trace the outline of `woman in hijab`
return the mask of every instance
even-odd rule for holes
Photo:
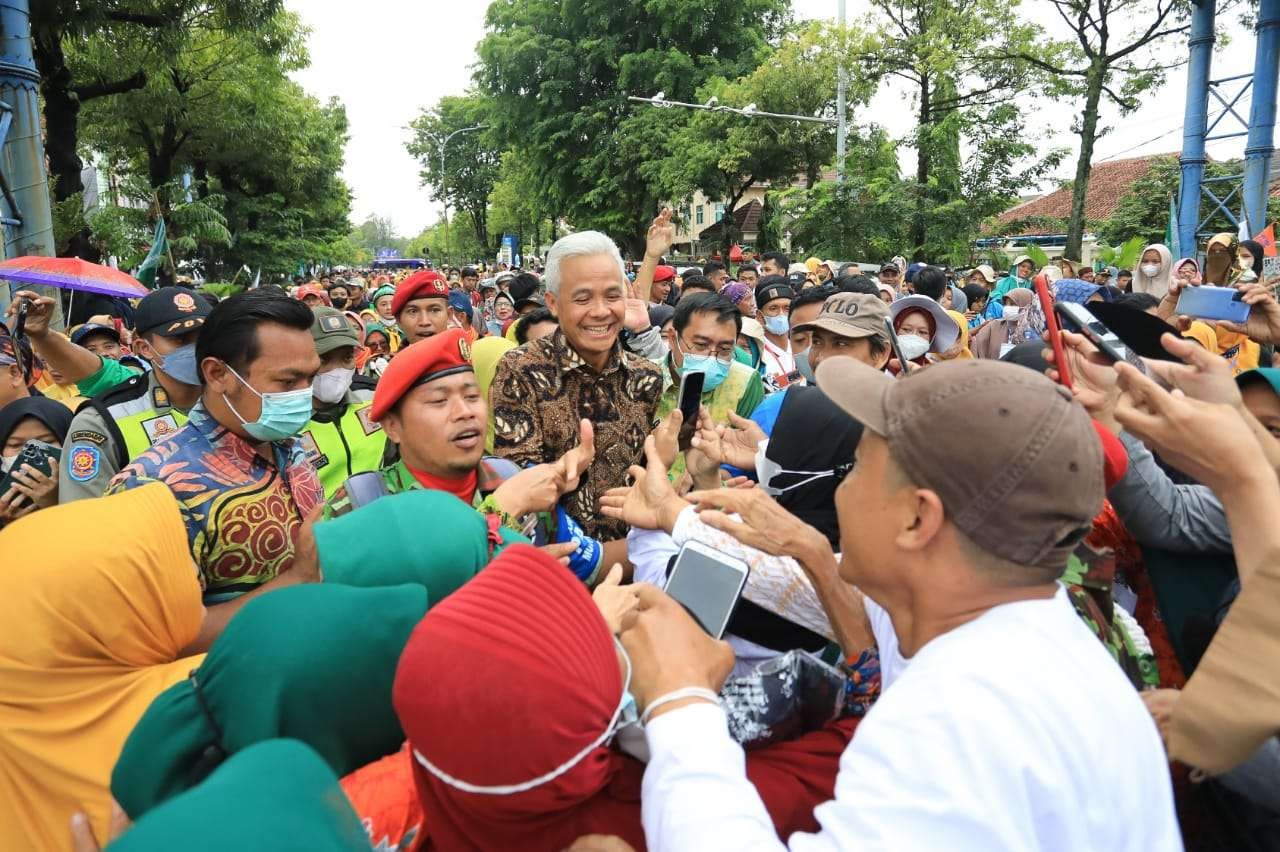
[[[1087,282],[1080,279],[1068,279],[1058,280],[1052,287],[1053,300],[1079,304],[1085,304],[1092,301],[1113,301],[1114,295],[1113,288]]]
[[[489,394],[489,390],[495,376],[498,363],[506,352],[516,348],[516,344],[504,337],[490,336],[477,341],[471,348],[471,360],[482,395],[487,401]],[[492,454],[494,445],[494,421],[491,415],[488,419],[486,443],[486,451]]]
[[[1239,274],[1236,281],[1247,283],[1260,280],[1262,276],[1264,255],[1264,250],[1261,244],[1253,240],[1241,240],[1237,249],[1237,267]]]
[[[0,409],[0,480],[6,473],[12,477],[13,484],[0,495],[0,527],[36,510],[56,505],[58,493],[58,462],[53,462],[50,475],[26,463],[17,470],[12,469],[26,442],[36,440],[61,448],[65,441],[73,414],[65,405],[38,395],[19,399]]]
[[[1015,289],[1022,288],[1030,288],[1034,271],[1034,262],[1028,255],[1021,255],[1014,260],[1008,275],[999,281],[992,293],[991,301],[999,303],[1005,294]]]
[[[489,335],[500,336],[505,333],[509,325],[516,317],[513,300],[510,295],[505,292],[500,291],[495,295],[493,304],[494,318],[488,325]]]
[[[895,332],[899,335],[899,343],[906,358],[919,366],[926,366],[932,362],[928,356],[931,352],[939,355],[951,349],[960,337],[959,324],[936,302],[927,296],[911,295],[899,299],[889,308]]]
[[[1133,276],[1131,292],[1149,293],[1157,298],[1162,298],[1169,288],[1173,270],[1171,251],[1163,244],[1151,244],[1144,249]]]
[[[1184,258],[1174,263],[1172,279],[1182,286],[1192,286],[1201,284],[1202,280],[1198,261],[1193,258]]]
[[[956,324],[959,330],[959,336],[955,343],[952,347],[938,355],[939,360],[960,360],[971,359],[975,357],[969,347],[970,341],[970,330],[965,314],[954,310],[948,310],[947,313]]]
[[[168,488],[158,483],[106,497],[53,507],[0,531],[6,590],[0,597],[0,849],[67,849],[69,818],[82,809],[98,837],[106,837],[111,815],[110,774],[127,736],[154,698],[200,665],[203,656],[181,657],[199,636],[204,616],[198,573],[192,563],[179,506]]]
[[[1203,283],[1221,286],[1231,286],[1239,275],[1237,254],[1238,244],[1237,237],[1231,233],[1218,233],[1211,237],[1206,244],[1206,259],[1203,274]],[[1135,291],[1137,291],[1137,276],[1135,275]]]
[[[754,290],[747,285],[736,281],[730,281],[723,287],[720,293],[734,303],[743,317],[756,317],[757,307],[755,300]]]
[[[978,358],[1000,358],[1023,339],[1016,337],[1023,312],[1028,312],[1033,304],[1038,302],[1032,290],[1020,288],[1007,293],[1004,298],[1004,317],[984,323],[973,336],[970,345],[971,352]]]
[[[646,848],[639,810],[643,764],[609,746],[616,732],[635,723],[636,709],[627,690],[631,664],[588,591],[549,556],[529,546],[514,546],[422,620],[402,654],[393,693],[394,704],[413,751],[413,775],[425,815],[426,849],[469,850],[511,849],[562,850],[588,834],[616,835],[641,852]],[[781,837],[817,827],[811,808],[831,795],[840,754],[848,738],[843,728],[830,726],[801,738],[747,752],[747,772],[769,811]],[[552,722],[531,728],[529,719]]]
[[[389,701],[397,660],[415,624],[427,610],[427,591],[417,584],[365,589],[325,583],[291,586],[250,601],[226,626],[201,664],[151,703],[127,739],[111,777],[111,792],[130,818],[135,819],[199,783],[224,760],[256,743],[281,736],[299,740],[312,747],[339,776],[399,749],[404,737]]]

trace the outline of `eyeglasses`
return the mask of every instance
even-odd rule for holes
[[[675,339],[678,347],[683,354],[699,357],[713,357],[718,361],[724,364],[730,364],[734,359],[734,343],[725,343],[714,349],[711,344],[691,345],[684,342],[676,334]]]

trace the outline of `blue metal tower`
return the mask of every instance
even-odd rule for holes
[[[1189,39],[1188,82],[1184,119],[1179,202],[1179,240],[1183,255],[1193,256],[1205,223],[1220,211],[1238,227],[1240,207],[1244,209],[1249,233],[1258,233],[1265,225],[1276,111],[1277,73],[1280,68],[1280,0],[1261,0],[1256,28],[1257,38],[1254,73],[1213,80],[1211,76],[1216,0],[1200,0],[1193,13]],[[1207,159],[1205,142],[1247,135],[1243,174],[1205,179],[1204,174]],[[1252,89],[1251,109],[1247,122],[1238,112],[1235,105]],[[1208,106],[1211,95],[1222,108],[1210,124],[1208,117]],[[1200,216],[1202,197],[1211,202],[1207,214]],[[1228,129],[1214,133],[1225,118]]]

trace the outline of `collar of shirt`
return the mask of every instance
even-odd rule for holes
[[[251,466],[255,458],[264,463],[272,463],[282,471],[306,459],[300,441],[292,438],[279,442],[270,442],[271,460],[266,460],[257,450],[257,446],[244,439],[218,422],[209,414],[200,400],[188,414],[188,424],[200,432],[214,449],[235,459],[247,466]]]
[[[569,372],[576,369],[584,369],[595,372],[576,350],[569,344],[562,330],[558,328],[548,339],[551,353],[556,360],[562,372]],[[608,363],[600,375],[606,375],[619,368],[630,369],[620,340],[615,340],[615,343]]]

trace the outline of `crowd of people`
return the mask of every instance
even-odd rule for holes
[[[665,209],[650,225],[644,256],[627,262],[606,233],[570,232],[524,270],[478,265],[390,274],[347,271],[216,298],[176,284],[137,300],[89,299],[64,333],[53,300],[19,288],[0,340],[0,553],[10,583],[0,602],[0,849],[540,849],[582,852],[654,849],[1127,850],[1280,849],[1280,688],[1266,674],[1279,656],[1280,531],[1267,514],[1280,507],[1280,304],[1262,272],[1263,246],[1222,234],[1207,241],[1203,262],[1149,245],[1133,271],[1017,256],[1003,277],[987,262],[964,271],[895,257],[874,269],[774,252],[686,268],[669,261],[675,230]],[[681,550],[695,541],[750,566],[723,638],[710,635],[663,587]],[[1112,360],[1084,335],[1054,329],[1038,290],[1065,304],[1110,306],[1167,321],[1162,358]],[[1250,312],[1242,324],[1179,316],[1182,291],[1207,284],[1236,288]],[[700,373],[696,422],[686,423],[680,387]]]

